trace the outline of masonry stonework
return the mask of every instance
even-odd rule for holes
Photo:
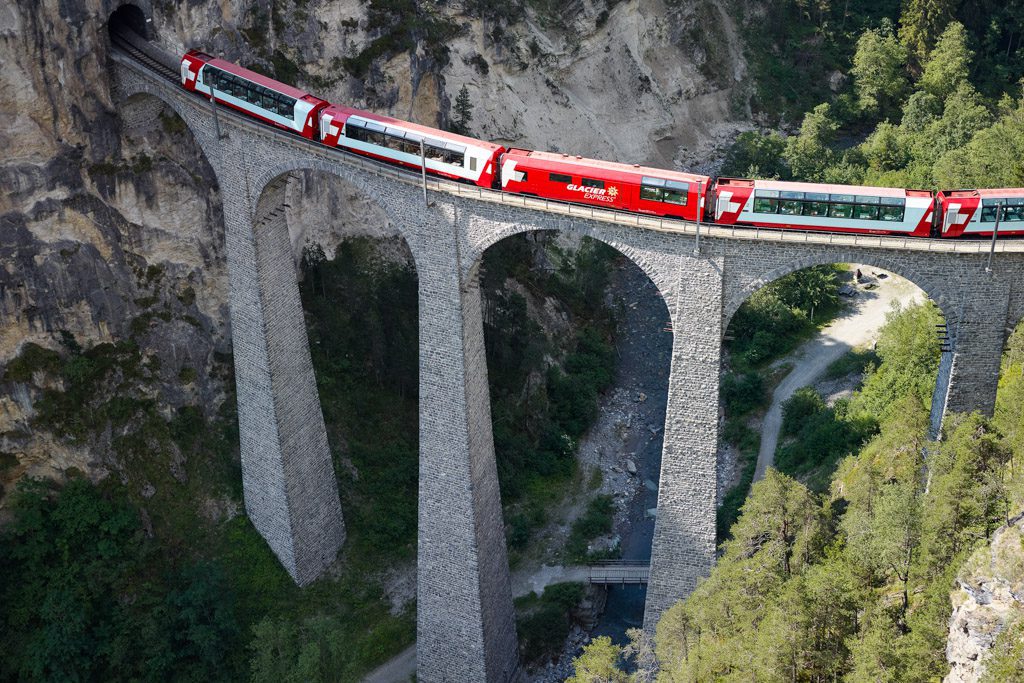
[[[115,91],[133,119],[149,115],[155,97],[180,114],[205,151],[218,179],[224,209],[246,509],[254,524],[296,581],[304,585],[323,573],[344,541],[344,526],[312,369],[282,206],[289,171],[308,169],[334,175],[355,186],[383,208],[411,248],[419,277],[420,459],[417,612],[418,681],[512,681],[519,675],[513,610],[491,428],[478,279],[480,261],[486,248],[511,235],[535,230],[562,230],[598,239],[619,250],[645,272],[667,304],[673,336],[664,443],[645,623],[652,630],[662,611],[689,594],[714,563],[719,379],[722,337],[734,312],[751,293],[780,276],[811,265],[839,262],[868,263],[906,276],[935,300],[950,327],[953,348],[942,364],[948,381],[936,393],[936,412],[993,409],[1000,356],[1008,329],[1024,315],[1024,253],[997,254],[991,273],[985,270],[985,255],[707,237],[696,254],[694,236],[662,232],[431,191],[432,208],[424,208],[420,188],[395,172],[262,127],[233,115],[219,117],[228,139],[216,140],[209,105],[125,58],[115,57]]]

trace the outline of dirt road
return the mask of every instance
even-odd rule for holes
[[[856,265],[865,276],[863,284],[876,284],[877,288],[870,290],[861,289],[850,303],[848,309],[813,338],[778,363],[791,363],[794,367],[775,389],[770,407],[763,420],[760,449],[753,481],[759,481],[773,464],[782,420],[782,405],[798,389],[813,384],[822,376],[830,364],[853,348],[868,345],[877,340],[887,312],[897,303],[904,306],[925,300],[923,292],[910,282],[886,271],[864,265]],[[872,273],[884,274],[884,278],[873,277]]]

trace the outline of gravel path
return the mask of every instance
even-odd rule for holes
[[[864,276],[861,286],[875,284],[877,288],[870,290],[860,289],[857,296],[853,297],[847,309],[817,336],[777,363],[792,363],[792,369],[774,390],[770,407],[763,420],[760,449],[753,481],[759,481],[773,464],[782,420],[782,405],[798,389],[812,384],[822,376],[830,364],[852,349],[870,344],[877,340],[887,312],[896,304],[904,306],[924,300],[924,293],[909,281],[883,270],[864,265],[852,265],[860,268]],[[881,278],[873,277],[875,273],[886,276]]]

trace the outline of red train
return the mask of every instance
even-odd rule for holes
[[[998,217],[999,236],[1024,235],[1024,188],[933,191],[921,190],[725,178],[719,178],[547,152],[504,147],[500,145],[336,104],[194,49],[181,59],[181,82],[185,88],[279,128],[328,145],[412,169],[425,168],[431,174],[508,192],[623,211],[683,219],[768,228],[950,238],[992,235]]]

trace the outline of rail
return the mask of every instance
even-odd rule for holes
[[[648,583],[650,569],[649,564],[641,564],[633,562],[611,560],[588,566],[588,583],[595,585],[640,585]]]
[[[701,236],[740,240],[827,245],[840,247],[867,248],[964,254],[987,254],[991,247],[989,240],[963,240],[838,233],[731,226],[701,223]],[[477,201],[539,211],[550,214],[666,233],[697,236],[697,224],[681,220],[617,211],[482,188],[478,186],[433,177],[426,180],[427,189]],[[227,107],[218,109],[222,121],[283,144],[297,148],[321,160],[344,163],[378,176],[417,186],[424,184],[419,171],[409,171],[337,148],[327,147],[318,142],[279,130],[267,124],[262,124]],[[166,88],[167,94],[195,106],[197,97],[180,88],[177,71],[125,38],[112,40],[111,59],[145,76],[156,76]],[[1004,238],[996,241],[994,252],[999,253],[1024,253],[1024,240]]]

